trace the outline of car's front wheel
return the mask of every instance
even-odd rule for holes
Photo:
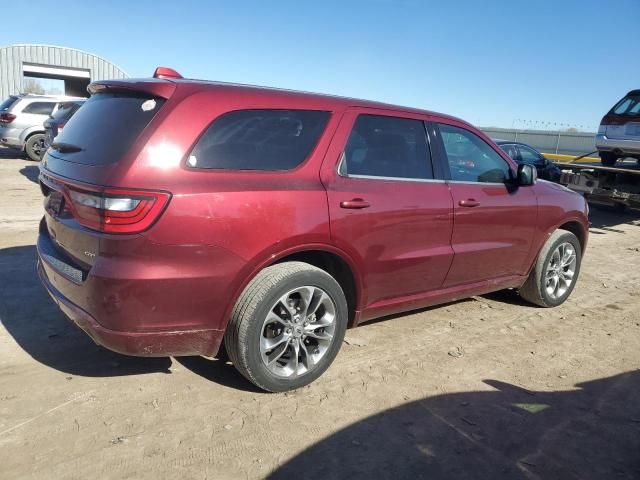
[[[39,162],[46,149],[44,144],[45,136],[44,134],[32,134],[27,140],[25,146],[25,151],[27,155],[31,160]]]
[[[549,238],[542,248],[534,266],[528,278],[519,291],[520,296],[530,302],[543,307],[552,307],[560,305],[568,298],[576,284],[580,270],[582,254],[580,242],[573,233],[563,230],[556,230]]]
[[[246,378],[257,386],[267,391],[280,392],[302,387],[317,379],[329,366],[335,358],[343,340],[347,324],[348,312],[345,296],[338,282],[325,271],[304,262],[286,262],[265,268],[246,287],[237,302],[225,334],[224,342],[231,361]]]

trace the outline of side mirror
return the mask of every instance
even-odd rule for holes
[[[527,164],[519,164],[517,172],[517,181],[519,186],[530,186],[535,184],[537,180],[537,171],[535,167],[531,165]]]

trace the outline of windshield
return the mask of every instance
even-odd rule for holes
[[[640,93],[635,93],[628,95],[624,98],[612,109],[612,113],[617,115],[628,116],[636,116],[640,115]]]
[[[100,93],[94,95],[74,114],[49,150],[50,155],[71,162],[92,165],[105,165],[119,161],[132,145],[160,109],[165,100],[137,94],[123,93]]]
[[[52,116],[53,119],[58,120],[68,120],[75,112],[84,102],[66,102],[59,105],[58,109]]]

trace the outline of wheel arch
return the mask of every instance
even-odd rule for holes
[[[38,126],[36,125],[25,129],[21,135],[21,140],[23,144],[23,148],[29,138],[36,134],[40,134],[44,135],[46,133],[42,126]]]
[[[347,254],[335,247],[325,244],[311,244],[287,249],[250,263],[253,265],[248,274],[246,270],[240,274],[241,278],[227,307],[224,318],[224,329],[227,328],[229,318],[236,302],[248,284],[260,271],[272,265],[289,261],[301,261],[312,265],[325,271],[334,277],[344,291],[349,311],[349,318],[348,327],[357,326],[359,318],[359,306],[362,300],[362,282],[354,262]]]
[[[582,252],[586,249],[587,236],[587,232],[581,222],[574,220],[570,220],[558,226],[554,231],[559,229],[568,231],[574,234],[578,238]]]

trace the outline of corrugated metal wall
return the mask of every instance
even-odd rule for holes
[[[0,48],[0,102],[12,94],[20,93],[22,89],[23,73],[23,62],[48,66],[89,69],[91,81],[109,79],[126,78],[127,74],[115,65],[95,55],[70,48],[42,45],[15,45]]]

